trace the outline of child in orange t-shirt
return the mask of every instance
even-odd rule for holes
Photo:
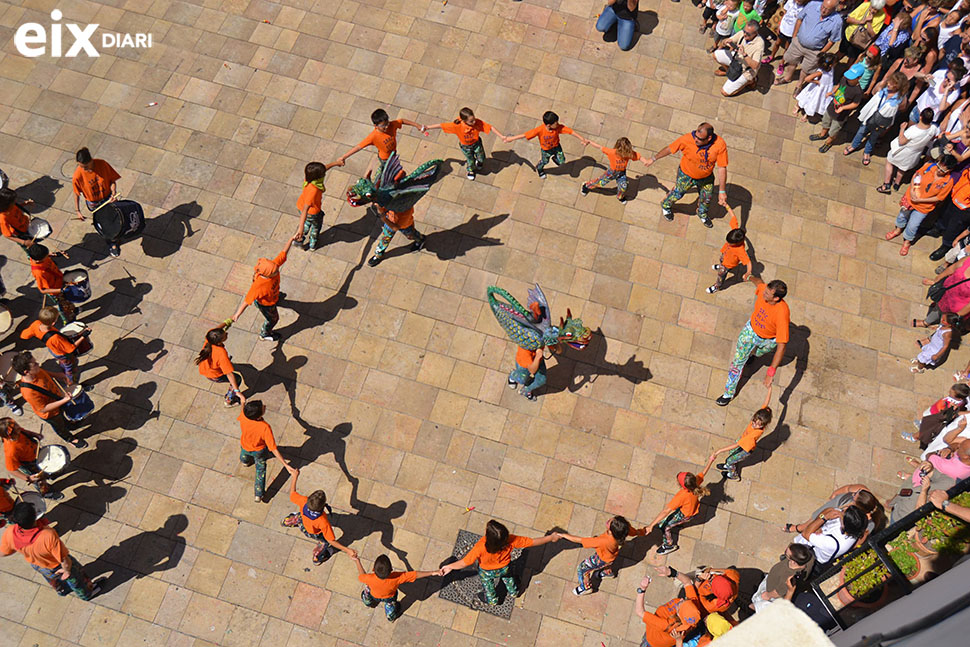
[[[17,192],[9,188],[2,188],[0,192],[0,232],[5,237],[17,243],[25,251],[33,243],[28,231],[29,217],[22,208],[34,204],[33,200],[28,199],[21,204],[17,204]]]
[[[374,267],[382,261],[387,248],[395,233],[399,231],[406,237],[413,242],[409,247],[409,251],[420,251],[425,244],[426,236],[417,231],[414,225],[414,206],[403,212],[397,212],[389,210],[379,205],[375,205],[379,216],[383,224],[382,230],[373,255],[368,261],[369,266]]]
[[[723,282],[727,275],[728,271],[742,264],[747,268],[741,280],[747,281],[752,272],[752,264],[745,248],[745,241],[746,231],[741,226],[732,208],[726,207],[730,216],[730,225],[731,229],[726,236],[726,242],[721,249],[721,255],[718,263],[713,265],[712,269],[717,272],[717,278],[715,283],[706,289],[707,294],[712,294],[722,288]]]
[[[559,540],[561,535],[554,533],[535,539],[510,534],[506,526],[495,520],[488,520],[484,536],[458,561],[443,567],[441,571],[442,576],[478,562],[479,574],[484,591],[484,598],[480,594],[479,599],[491,606],[499,605],[499,599],[496,589],[499,578],[504,583],[508,596],[518,597],[518,591],[515,581],[510,572],[511,554],[513,549],[540,545]]]
[[[343,166],[343,161],[339,161],[328,164],[317,162],[310,162],[305,167],[305,179],[302,191],[297,202],[297,208],[300,212],[300,221],[297,232],[298,236],[297,240],[303,240],[302,248],[307,251],[316,250],[317,238],[320,232],[324,215],[322,208],[322,199],[325,192],[324,178],[327,170],[335,166]]]
[[[293,244],[303,234],[297,234],[290,238],[285,247],[275,259],[259,258],[254,268],[254,274],[252,284],[239,307],[231,318],[232,323],[237,321],[249,304],[255,303],[257,308],[265,320],[261,327],[260,338],[265,341],[278,341],[280,337],[273,329],[279,321],[279,315],[277,305],[281,297],[280,286],[280,269],[286,261],[288,252]]]
[[[470,180],[475,180],[475,172],[482,169],[485,161],[485,152],[480,135],[494,131],[496,135],[504,141],[509,141],[497,128],[477,118],[471,108],[463,107],[459,113],[459,119],[449,122],[427,126],[427,130],[441,128],[444,132],[456,135],[459,140],[460,148],[466,159],[466,177]]]
[[[583,184],[581,188],[582,195],[588,195],[590,189],[597,187],[605,187],[611,182],[615,181],[617,185],[617,197],[620,202],[626,202],[626,191],[628,187],[628,179],[626,173],[627,168],[630,161],[641,161],[641,155],[634,150],[629,139],[623,136],[616,140],[614,149],[608,148],[587,140],[587,144],[598,147],[608,157],[611,167],[595,180],[591,180]]]
[[[47,247],[36,242],[27,249],[27,253],[31,260],[31,272],[35,280],[38,290],[43,294],[53,299],[60,314],[63,323],[69,323],[75,321],[75,306],[67,300],[63,293],[64,282],[63,273],[53,260],[54,255],[64,255],[60,251],[51,253]]]
[[[373,573],[367,573],[364,569],[358,556],[353,558],[358,570],[358,580],[365,585],[361,593],[361,599],[366,606],[373,608],[383,603],[386,617],[388,621],[393,621],[400,617],[401,612],[397,597],[398,588],[401,584],[413,582],[419,579],[442,574],[441,570],[435,571],[412,571],[400,572],[392,571],[392,566],[389,558],[385,553],[376,558]]]
[[[312,563],[319,565],[330,559],[338,550],[343,552],[353,559],[357,560],[357,552],[336,541],[332,526],[329,520],[328,513],[332,512],[328,504],[325,492],[317,489],[308,496],[301,495],[297,490],[297,482],[299,475],[299,470],[293,470],[290,491],[290,501],[300,507],[299,512],[289,514],[280,522],[283,527],[299,527],[305,536],[318,542],[312,553]]]
[[[387,112],[379,108],[372,113],[371,120],[375,129],[357,145],[343,155],[332,165],[343,166],[345,161],[350,157],[368,146],[373,145],[378,151],[378,166],[374,177],[379,177],[391,153],[397,150],[396,132],[403,126],[407,125],[418,129],[425,134],[427,127],[411,120],[401,118],[391,121]],[[367,176],[371,171],[372,161],[364,175]]]
[[[717,456],[726,452],[731,452],[723,463],[717,464],[716,468],[721,471],[724,477],[731,480],[740,480],[737,464],[749,455],[754,449],[758,440],[762,435],[766,427],[772,420],[772,411],[769,406],[772,389],[769,385],[762,407],[756,411],[741,437],[738,441],[715,451],[709,458],[705,471],[713,464]]]
[[[59,332],[55,325],[59,315],[56,309],[48,306],[41,309],[38,315],[38,319],[20,333],[21,339],[37,338],[43,341],[64,372],[68,389],[78,383],[80,376],[78,354],[76,344]],[[81,336],[86,336],[90,334],[90,329],[86,329]]]
[[[240,424],[240,445],[241,449],[239,459],[244,466],[255,466],[254,499],[257,503],[263,502],[265,490],[266,460],[274,455],[295,480],[299,472],[285,461],[278,448],[271,426],[263,418],[266,409],[260,400],[250,400],[243,405],[242,412],[237,419]]]
[[[559,117],[555,112],[547,111],[542,118],[542,124],[524,133],[506,138],[507,143],[524,138],[528,140],[538,137],[541,151],[541,158],[535,167],[539,178],[543,180],[546,176],[544,169],[551,159],[558,167],[565,163],[565,156],[560,141],[560,135],[569,134],[583,142],[584,146],[589,144],[589,140],[576,133],[570,128],[559,123]]]
[[[592,577],[617,577],[616,571],[611,567],[627,537],[642,536],[646,533],[646,528],[635,529],[631,527],[630,522],[622,516],[615,516],[608,521],[606,532],[594,537],[581,537],[563,533],[558,533],[561,538],[572,542],[579,543],[585,548],[596,548],[595,552],[580,564],[577,569],[577,575],[579,584],[572,592],[577,596],[593,592],[592,583]]]
[[[228,407],[241,403],[245,405],[246,400],[240,391],[239,384],[240,377],[236,374],[230,358],[224,345],[228,337],[227,325],[209,330],[206,334],[204,347],[194,361],[199,368],[199,373],[211,381],[219,383],[229,383],[230,387],[225,396],[224,404]],[[227,323],[231,324],[231,319]]]
[[[710,491],[701,485],[706,474],[706,469],[696,475],[689,472],[680,472],[676,477],[681,488],[655,518],[646,528],[647,534],[655,528],[659,528],[663,535],[663,541],[657,551],[657,555],[664,555],[676,551],[679,547],[673,538],[672,529],[685,524],[699,512],[700,506],[699,501],[700,497],[709,495]]]
[[[75,196],[76,211],[78,219],[84,220],[80,207],[80,199],[83,195],[88,210],[92,212],[105,203],[116,198],[116,181],[121,177],[109,163],[102,159],[93,158],[88,148],[84,147],[78,150],[76,154],[77,167],[72,178],[72,183]]]

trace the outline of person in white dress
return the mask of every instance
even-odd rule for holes
[[[877,189],[880,193],[888,194],[893,190],[899,190],[904,173],[917,167],[925,150],[939,136],[940,128],[933,123],[934,113],[931,108],[926,108],[920,114],[920,118],[918,122],[909,126],[896,138],[892,141],[886,163],[884,181]]]
[[[826,53],[820,56],[818,60],[819,69],[806,76],[804,88],[796,96],[797,104],[794,115],[801,116],[803,122],[809,117],[819,116],[824,113],[832,99],[830,95],[833,86],[835,55]]]

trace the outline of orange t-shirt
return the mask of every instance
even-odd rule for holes
[[[616,558],[620,550],[620,545],[609,531],[598,536],[583,538],[581,544],[584,548],[595,548],[598,556],[602,561],[608,564],[612,563]],[[645,535],[643,529],[635,529],[631,527],[628,533],[629,537]]]
[[[740,245],[735,245],[725,242],[721,249],[721,265],[727,269],[730,269],[742,264],[750,266],[751,262],[746,250],[744,241]],[[732,230],[739,228],[739,223],[736,216],[732,215],[729,225]]]
[[[245,417],[245,413],[241,413],[237,419],[240,423],[241,431],[240,444],[242,448],[247,451],[257,451],[266,448],[271,451],[277,448],[276,443],[271,426],[263,420],[251,420]]]
[[[29,563],[45,568],[57,568],[69,555],[68,551],[56,532],[50,528],[44,528],[39,531],[34,541],[20,549],[16,549],[13,540],[14,526],[9,526],[0,539],[0,554],[9,555],[19,551]]]
[[[734,588],[734,595],[726,602],[719,604],[713,592],[710,579],[701,581],[697,587],[698,598],[706,613],[720,613],[727,610],[738,596],[740,580],[740,573],[735,569],[724,569],[721,574],[733,582]]]
[[[469,126],[461,120],[459,123],[447,122],[439,125],[444,132],[454,134],[458,137],[460,144],[470,146],[479,141],[480,137],[480,133],[490,133],[492,128],[491,125],[479,119],[476,119],[473,126]]]
[[[632,159],[623,159],[618,157],[616,149],[601,147],[601,151],[608,156],[610,164],[610,169],[614,171],[626,171],[627,168],[630,161],[640,160],[641,156],[638,152],[634,151]]]
[[[300,507],[300,512],[304,529],[311,534],[322,534],[327,541],[331,542],[335,541],[335,536],[331,525],[325,512],[323,512],[315,519],[311,519],[304,513],[303,509],[308,500],[307,496],[302,495],[297,492],[293,492],[290,496],[290,501]]]
[[[726,167],[728,163],[728,157],[727,148],[723,138],[719,137],[711,144],[703,149],[698,147],[690,132],[678,138],[668,147],[671,154],[682,152],[680,168],[685,174],[694,179],[703,179],[709,177],[716,166]]]
[[[255,301],[262,305],[269,306],[275,305],[279,301],[280,287],[280,270],[272,278],[261,275],[255,275],[251,286],[245,297],[245,302],[250,305]],[[282,251],[273,261],[280,269],[285,262],[287,257],[286,251]]]
[[[3,446],[6,468],[8,472],[14,472],[18,470],[22,464],[35,461],[37,457],[38,442],[21,432],[15,440],[3,439]]]
[[[63,279],[63,273],[57,266],[49,256],[39,261],[31,261],[31,271],[36,281],[38,289],[44,290],[49,289],[62,289],[64,284]]]
[[[314,215],[322,211],[322,204],[323,192],[315,185],[311,183],[307,183],[304,187],[297,201],[297,209],[301,214],[305,208],[309,207],[308,211],[308,215]]]
[[[524,368],[530,368],[539,350],[528,350],[519,346],[516,353],[516,361],[518,365]]]
[[[956,182],[951,191],[951,199],[957,207],[963,210],[970,209],[970,168],[966,168]]]
[[[64,335],[58,334],[54,328],[55,334],[51,335],[45,343],[47,347],[54,355],[61,356],[67,355],[76,351],[76,345],[69,340]],[[22,331],[20,335],[21,339],[37,338],[43,340],[46,333],[41,330],[42,323],[36,319],[32,324]]]
[[[749,423],[738,442],[739,447],[745,451],[750,453],[755,447],[758,439],[764,434],[764,428],[754,428],[753,423]]]
[[[939,196],[941,200],[945,200],[953,188],[952,176],[948,173],[941,177],[937,174],[936,162],[931,162],[924,165],[916,174],[920,177],[919,199],[931,198]],[[913,209],[924,214],[929,214],[939,203],[910,203]],[[905,193],[903,200],[909,202],[912,198],[913,185],[910,184]]]
[[[232,373],[234,369],[226,349],[221,345],[211,345],[211,352],[209,358],[199,363],[199,374],[210,379],[216,379],[225,375]]]
[[[654,613],[644,612],[642,619],[646,626],[645,637],[650,647],[674,647],[677,640],[670,635],[670,631],[680,631],[685,632],[694,627],[701,621],[702,613],[697,602],[692,599],[685,599],[675,598],[657,609]],[[690,597],[697,597],[693,585],[685,588],[685,593]]]
[[[42,409],[51,402],[61,399],[60,397],[54,398],[28,387],[23,386],[27,380],[21,379],[21,394],[25,401],[28,402],[36,414],[41,418],[46,419],[57,414],[60,410],[60,408],[53,411],[43,412]],[[60,387],[56,384],[51,376],[45,370],[40,369],[36,380],[35,385],[48,391],[56,395],[61,393]]]
[[[2,235],[9,238],[15,236],[19,238],[26,237],[29,223],[29,219],[17,205],[13,204],[7,209],[0,213],[0,231]]]
[[[111,196],[110,184],[120,179],[120,175],[103,159],[94,159],[92,171],[88,171],[79,166],[75,170],[73,177],[73,187],[75,195],[83,195],[88,202],[99,202]]]
[[[560,146],[560,134],[572,134],[575,132],[570,128],[559,124],[554,128],[549,128],[546,124],[542,124],[525,133],[526,139],[529,140],[539,136],[540,147],[544,150],[548,151]]]
[[[485,537],[483,536],[460,561],[467,567],[477,561],[481,570],[497,570],[511,563],[511,553],[513,549],[532,546],[534,542],[533,538],[517,536],[510,534],[508,544],[497,553],[488,553],[485,549]]]
[[[396,150],[396,133],[403,125],[402,120],[394,120],[389,122],[388,128],[386,132],[382,132],[375,127],[373,131],[358,144],[358,147],[363,148],[369,145],[373,145],[377,150],[380,159],[385,160],[389,158],[390,154]]]
[[[416,571],[400,572],[392,572],[386,579],[382,579],[373,573],[366,573],[358,576],[358,580],[369,588],[371,596],[377,599],[384,599],[393,598],[396,594],[399,586],[402,584],[415,581],[417,575]]]
[[[379,207],[378,209],[380,214],[385,217],[398,230],[407,228],[412,226],[414,222],[414,211],[413,207],[404,212],[395,212]]]
[[[753,331],[762,338],[775,338],[777,343],[787,343],[789,339],[790,310],[784,299],[774,304],[769,304],[764,300],[763,295],[767,285],[763,283],[756,288],[756,303],[750,321]]]
[[[697,496],[685,488],[681,488],[674,496],[668,504],[667,509],[675,510],[679,509],[684,516],[688,518],[697,514],[699,510],[699,500]],[[702,478],[698,478],[698,485],[702,482]]]

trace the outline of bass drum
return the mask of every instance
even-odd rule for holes
[[[144,229],[145,223],[143,207],[136,202],[129,200],[119,200],[107,204],[95,212],[93,218],[95,228],[104,239],[110,242],[117,242],[125,237],[139,234]]]
[[[14,370],[13,371],[12,362],[13,358],[19,353],[16,351],[11,350],[3,353],[0,357],[0,383],[13,384],[20,378]]]

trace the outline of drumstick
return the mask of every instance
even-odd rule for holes
[[[115,193],[107,200],[102,204],[98,207],[91,211],[92,215],[105,206],[111,202],[115,201],[124,196],[119,193]]]
[[[72,403],[74,403],[74,397],[67,393],[65,389],[61,385],[55,378],[51,377],[51,380],[56,384],[63,395],[67,396]]]

